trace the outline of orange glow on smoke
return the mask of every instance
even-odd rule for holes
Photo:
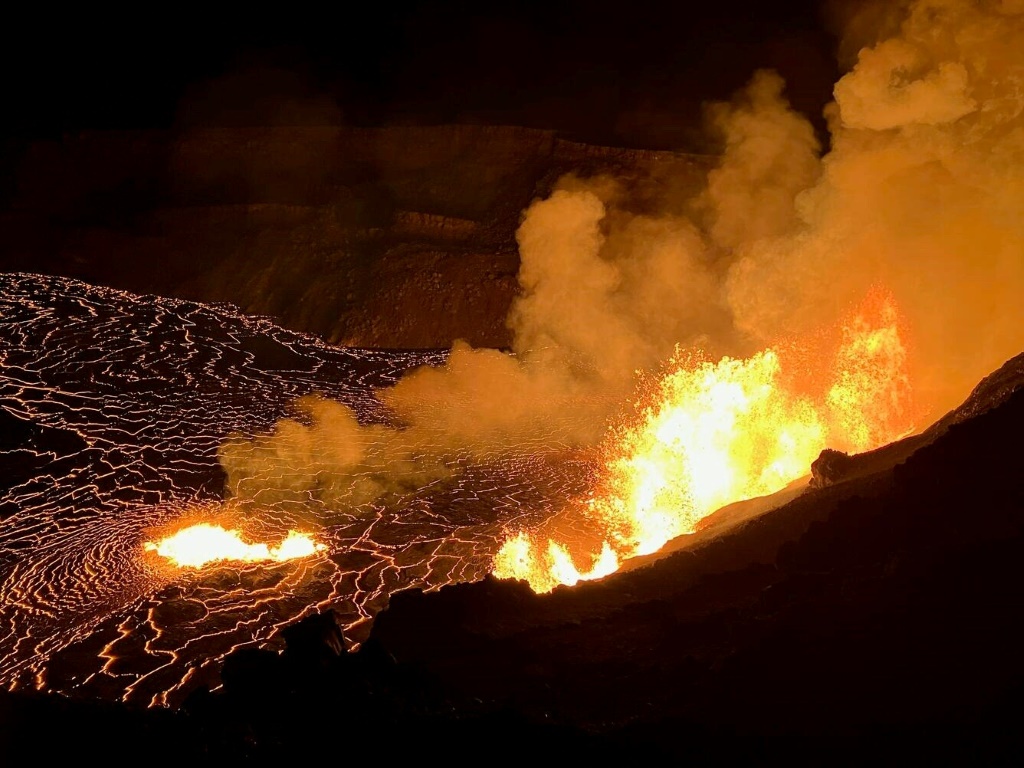
[[[556,586],[604,576],[616,570],[622,559],[654,552],[673,537],[694,532],[700,520],[729,503],[777,492],[809,472],[810,465],[826,446],[857,452],[883,445],[913,430],[907,422],[909,383],[905,372],[906,352],[898,328],[898,314],[890,297],[865,301],[865,307],[840,327],[828,382],[800,381],[784,369],[779,351],[770,348],[744,359],[723,358],[715,363],[696,356],[680,356],[639,406],[637,422],[613,431],[604,448],[605,461],[593,499],[578,504],[578,512],[601,531],[605,539],[581,571],[573,561],[566,543],[522,531],[506,540],[494,561],[493,572],[497,577],[526,579],[535,591],[548,592]],[[796,394],[797,385],[813,392],[817,395]]]
[[[904,436],[913,429],[906,421],[909,413],[910,384],[906,371],[906,350],[900,339],[898,316],[891,298],[868,297],[867,303],[881,302],[878,307],[856,315],[842,327],[843,340],[837,354],[834,381],[826,396],[827,411],[832,422],[832,432],[838,442],[832,446],[853,452],[869,450]],[[872,315],[878,319],[874,325],[866,318]]]
[[[309,556],[324,549],[326,545],[318,543],[308,535],[291,529],[279,546],[271,547],[265,543],[246,543],[238,530],[225,528],[207,523],[200,523],[180,530],[155,542],[144,542],[145,551],[154,551],[161,556],[170,560],[179,567],[200,568],[212,562],[225,561],[253,562],[270,561],[280,562]]]

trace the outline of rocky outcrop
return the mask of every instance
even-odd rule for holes
[[[703,156],[595,146],[562,140],[552,131],[512,127],[447,125],[430,127],[301,127],[193,129],[187,132],[90,132],[5,150],[11,180],[0,216],[0,270],[59,274],[138,292],[236,304],[247,313],[273,316],[288,327],[350,345],[401,348],[447,347],[460,337],[478,346],[505,347],[511,342],[504,320],[517,288],[518,258],[514,236],[522,211],[567,172],[588,175],[603,173],[697,189],[710,162]]]
[[[811,465],[811,487],[822,488],[832,485],[842,480],[849,472],[852,467],[853,463],[849,455],[844,452],[826,448]]]

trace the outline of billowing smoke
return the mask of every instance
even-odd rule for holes
[[[908,325],[910,371],[919,404],[933,416],[958,402],[977,380],[1024,347],[1021,299],[1024,294],[1024,80],[1024,3],[920,0],[910,6],[896,34],[860,51],[855,67],[837,83],[830,113],[833,147],[821,162],[821,181],[796,196],[797,225],[786,234],[737,244],[725,287],[736,326],[767,341],[783,332],[805,333],[838,314],[872,284],[884,284],[895,296]]]
[[[724,144],[721,160],[698,196],[680,201],[667,194],[637,203],[629,180],[569,177],[525,212],[518,233],[521,294],[507,318],[514,335],[512,355],[456,344],[444,368],[417,370],[379,396],[392,415],[392,425],[360,426],[353,413],[340,404],[311,399],[299,402],[297,419],[281,421],[271,436],[228,441],[220,452],[232,495],[250,498],[315,497],[359,503],[448,476],[466,458],[483,461],[519,450],[595,445],[636,390],[638,372],[655,372],[677,347],[702,350],[707,356],[743,355],[787,339],[804,338],[813,357],[815,333],[838,322],[878,286],[894,297],[905,327],[909,372],[922,426],[960,400],[977,380],[1024,347],[1024,1],[919,0],[912,3],[868,3],[848,15],[850,40],[865,45],[835,89],[835,102],[828,108],[832,146],[823,157],[810,122],[787,107],[782,80],[772,72],[758,72],[732,103],[709,107],[709,125]]]

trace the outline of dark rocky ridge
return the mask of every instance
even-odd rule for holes
[[[388,348],[446,348],[459,337],[477,346],[506,347],[511,339],[503,320],[517,289],[518,256],[514,236],[522,211],[565,173],[610,173],[661,189],[697,190],[711,161],[705,156],[593,146],[562,140],[552,131],[511,127],[449,125],[432,127],[350,128],[225,128],[172,132],[91,132],[4,148],[0,163],[10,182],[0,193],[0,270],[59,274],[134,292],[237,304],[245,313],[274,316],[285,326],[346,345]]]

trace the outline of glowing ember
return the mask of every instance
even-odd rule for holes
[[[591,555],[589,570],[579,571],[564,543],[521,532],[505,541],[493,564],[497,577],[525,579],[539,592],[614,572],[622,559],[655,551],[671,538],[694,531],[699,521],[719,508],[736,501],[774,493],[805,474],[821,450],[830,444],[859,451],[875,447],[911,431],[904,421],[909,385],[904,370],[906,354],[898,332],[897,313],[889,299],[872,311],[863,311],[843,326],[828,389],[816,399],[795,393],[783,375],[779,352],[769,349],[742,360],[725,357],[716,363],[690,357],[677,359],[641,408],[637,424],[614,431],[605,448],[606,459],[595,497],[579,507],[578,512],[602,531],[605,538],[598,555]]]
[[[201,523],[183,529],[156,542],[147,542],[143,545],[146,551],[154,551],[180,567],[200,568],[212,562],[223,561],[236,561],[249,562],[272,561],[280,562],[309,556],[324,549],[325,545],[316,542],[308,535],[291,529],[278,547],[271,547],[264,543],[249,544],[243,541],[238,530],[228,530],[216,525]]]

